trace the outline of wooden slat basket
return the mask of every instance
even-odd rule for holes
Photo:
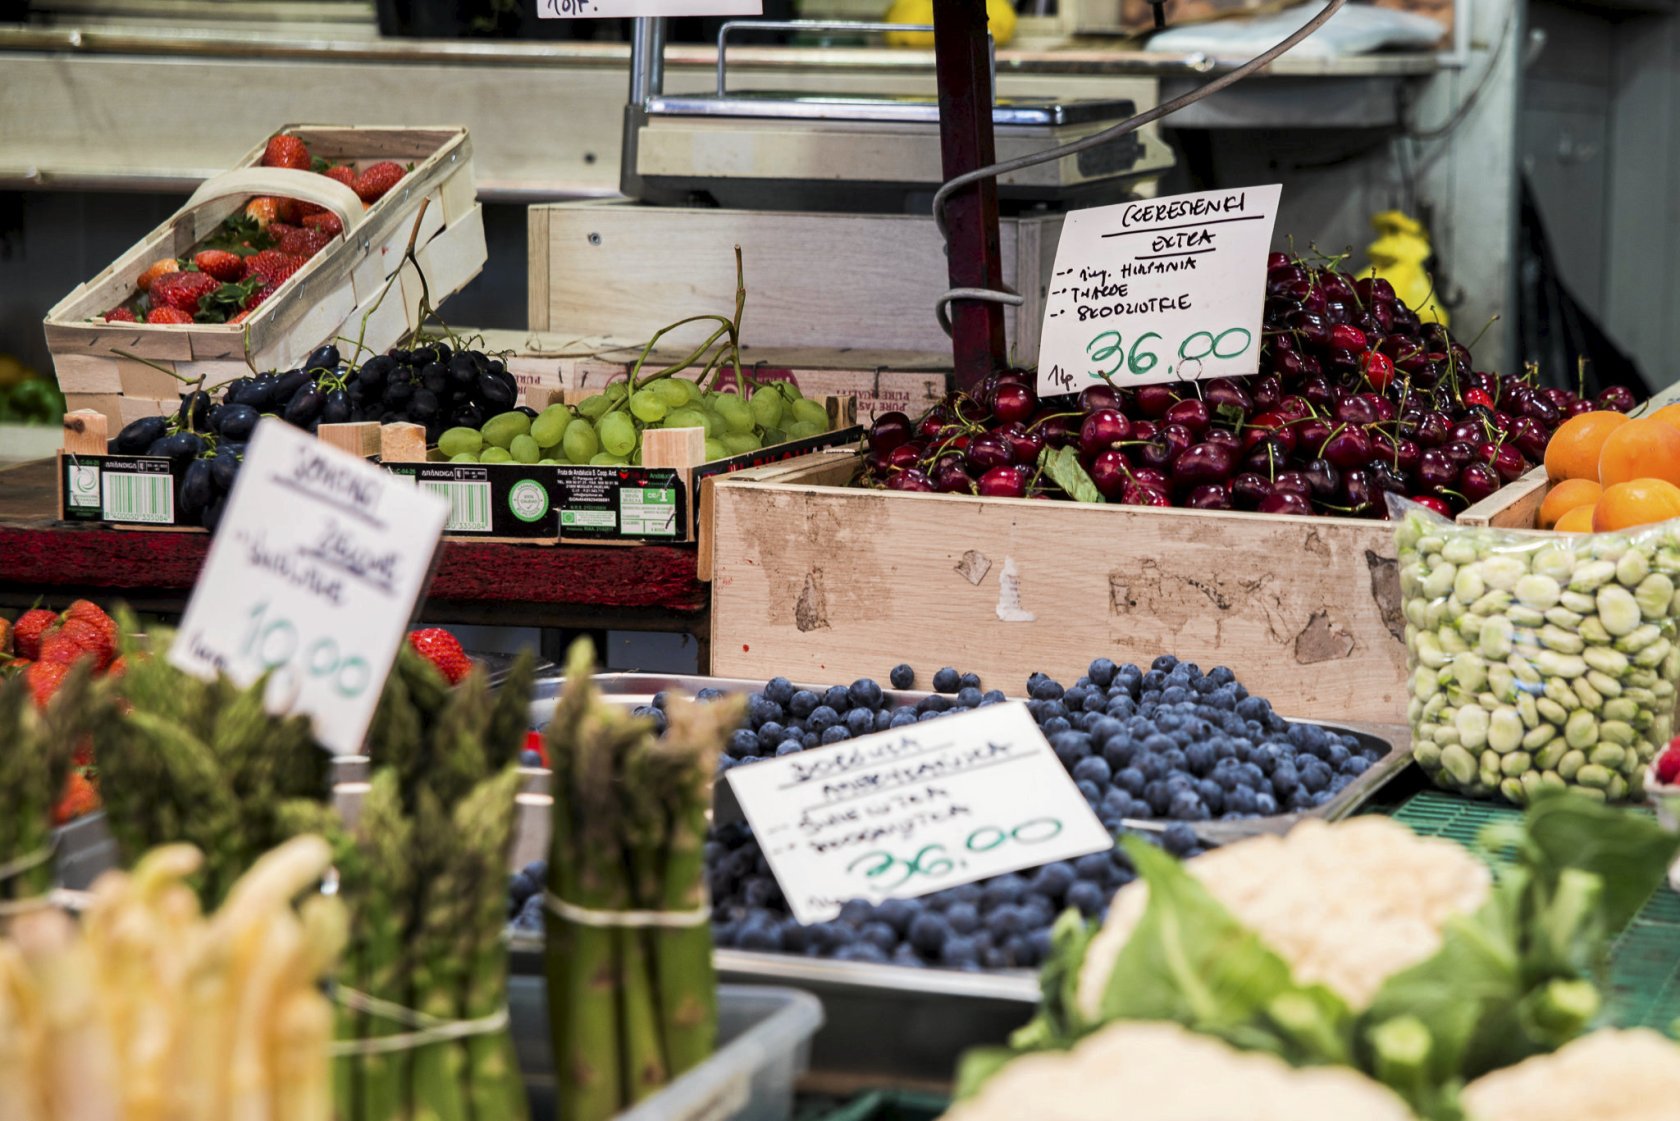
[[[96,408],[117,428],[138,417],[173,411],[182,383],[156,366],[211,388],[256,370],[283,369],[299,364],[314,348],[337,336],[356,340],[375,350],[387,348],[419,323],[422,286],[413,268],[398,269],[419,216],[416,251],[433,307],[477,276],[486,258],[482,212],[476,201],[468,133],[461,127],[398,128],[289,125],[279,131],[301,138],[314,156],[359,167],[386,159],[413,166],[400,182],[364,212],[352,191],[323,176],[258,168],[268,137],[256,145],[230,172],[208,181],[184,206],[94,278],[76,288],[48,312],[44,327],[59,383],[71,408]],[[241,324],[149,325],[105,322],[98,317],[133,294],[139,274],[154,260],[183,255],[254,195],[271,193],[300,197],[307,191],[311,201],[345,214],[345,234],[317,254]]]

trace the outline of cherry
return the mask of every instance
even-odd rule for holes
[[[1287,491],[1296,493],[1304,497],[1310,497],[1312,490],[1310,481],[1305,473],[1300,471],[1285,471],[1278,474],[1272,483],[1271,489],[1274,493],[1278,491]]]
[[[917,466],[923,452],[922,448],[912,443],[906,443],[893,448],[883,454],[878,455],[872,451],[871,458],[877,470],[884,474],[896,471],[906,470]]]
[[[1482,443],[1476,450],[1479,458],[1493,467],[1504,483],[1513,482],[1523,474],[1526,469],[1526,464],[1520,451],[1512,444],[1500,444]]]
[[[1258,510],[1264,514],[1311,515],[1313,511],[1310,502],[1303,496],[1295,492],[1275,489],[1259,501]]]
[[[936,490],[943,493],[974,493],[974,482],[971,476],[959,467],[949,466],[936,469],[931,478]]]
[[[1464,395],[1464,400],[1467,405],[1480,405],[1490,409],[1493,408],[1494,402],[1491,396],[1485,391],[1479,388],[1468,390]]]
[[[1436,496],[1415,494],[1408,497],[1410,501],[1433,511],[1441,516],[1451,518],[1452,510],[1446,501]]]
[[[1171,503],[1168,497],[1163,491],[1151,487],[1132,485],[1126,488],[1122,494],[1121,500],[1123,504],[1157,507],[1169,507]]]
[[[1600,409],[1626,413],[1636,407],[1637,401],[1631,390],[1622,385],[1614,385],[1604,389],[1598,394],[1595,403]]]
[[[1448,458],[1461,467],[1475,460],[1474,447],[1471,443],[1462,441],[1455,441],[1443,446],[1442,450],[1447,454]]]
[[[1045,442],[1043,436],[1018,422],[1002,425],[995,433],[1006,440],[1011,446],[1013,461],[1018,464],[1036,464]]]
[[[1140,447],[1137,452],[1138,460],[1146,466],[1161,469],[1168,468],[1193,441],[1191,433],[1183,425],[1167,424],[1158,430],[1154,437]]]
[[[1341,503],[1357,514],[1370,512],[1371,508],[1380,501],[1378,497],[1379,488],[1375,484],[1369,470],[1361,468],[1348,471],[1343,478],[1340,495]]]
[[[1330,345],[1334,349],[1343,349],[1360,352],[1364,352],[1368,345],[1367,334],[1358,328],[1345,323],[1338,323],[1329,330]]]
[[[1233,379],[1227,378],[1214,378],[1204,384],[1204,400],[1210,408],[1237,408],[1245,413],[1254,407],[1254,400],[1249,391]]]
[[[1365,356],[1365,375],[1368,382],[1379,392],[1386,391],[1393,382],[1395,371],[1394,363],[1389,356],[1379,351],[1372,351]]]
[[[1369,473],[1372,481],[1381,489],[1388,492],[1404,495],[1412,491],[1412,480],[1409,471],[1395,467],[1389,463],[1378,460],[1372,462],[1366,469]]]
[[[1221,428],[1211,428],[1202,436],[1203,442],[1224,446],[1230,449],[1234,457],[1237,453],[1246,450],[1242,439],[1230,430]]]
[[[1039,435],[1047,446],[1058,448],[1078,444],[1080,431],[1077,418],[1063,414],[1052,414],[1034,422],[1030,430]]]
[[[1140,485],[1148,487],[1165,492],[1168,488],[1168,477],[1165,472],[1154,468],[1135,468],[1132,473],[1133,480]]]
[[[1216,484],[1204,484],[1194,488],[1186,498],[1185,505],[1191,508],[1218,510],[1228,510],[1232,508],[1232,497],[1225,486]]]
[[[1487,438],[1487,431],[1483,424],[1476,420],[1468,419],[1455,424],[1449,431],[1449,437],[1451,441],[1461,441],[1473,444]]]
[[[1327,499],[1338,493],[1342,483],[1342,477],[1337,468],[1326,459],[1321,458],[1311,460],[1302,468],[1301,473],[1307,479],[1312,495],[1320,499]]]
[[[1392,307],[1396,303],[1397,297],[1391,283],[1386,279],[1379,277],[1363,277],[1354,282],[1354,288],[1358,299],[1367,305],[1384,304]]]
[[[1280,252],[1270,252],[1267,257],[1267,269],[1269,273],[1276,270],[1288,267],[1292,263],[1287,254]]]
[[[1133,422],[1132,431],[1133,438],[1141,440],[1148,439],[1154,436],[1160,427],[1155,421],[1147,420],[1138,420]]]
[[[1301,389],[1302,395],[1315,406],[1327,409],[1335,403],[1336,395],[1329,379],[1321,375],[1304,378]]]
[[[1000,420],[1006,422],[1023,422],[1033,415],[1039,405],[1036,392],[1025,385],[1010,383],[999,385],[993,396],[992,403],[992,412]]]
[[[1231,449],[1220,444],[1210,443],[1198,443],[1190,446],[1175,458],[1172,465],[1172,481],[1177,487],[1186,488],[1214,482],[1222,483],[1229,478],[1235,465],[1235,456]]]
[[[919,438],[931,441],[939,439],[951,421],[950,414],[941,407],[937,407],[932,410],[917,424],[916,434]]]
[[[1100,409],[1087,415],[1079,431],[1078,442],[1081,453],[1088,458],[1128,440],[1134,436],[1132,423],[1125,415],[1113,409]]]
[[[888,477],[885,484],[887,488],[899,491],[926,492],[933,492],[937,489],[931,479],[922,470],[910,468],[894,473]]]
[[[871,450],[884,453],[906,443],[912,438],[913,430],[910,420],[903,412],[891,411],[878,415],[871,426],[868,439]]]
[[[1490,421],[1495,430],[1502,434],[1508,433],[1514,423],[1514,418],[1507,413],[1496,409],[1492,414]]]
[[[1167,411],[1164,418],[1168,423],[1182,425],[1194,436],[1199,436],[1208,426],[1211,421],[1210,411],[1206,402],[1200,399],[1192,398],[1176,402]]]
[[[1138,387],[1135,394],[1136,410],[1144,416],[1153,419],[1158,419],[1164,416],[1171,407],[1178,399],[1177,395],[1165,385],[1148,385]]]
[[[1357,294],[1357,287],[1343,274],[1333,269],[1323,269],[1318,274],[1318,283],[1328,299],[1351,303],[1362,303]]]
[[[1426,447],[1436,447],[1447,443],[1451,435],[1452,425],[1446,415],[1440,412],[1431,412],[1426,414],[1418,421],[1415,437],[1418,443]]]
[[[1240,462],[1241,470],[1262,474],[1269,478],[1279,470],[1287,465],[1291,457],[1289,451],[1285,449],[1277,439],[1267,436],[1245,450]]]
[[[1527,459],[1537,463],[1543,461],[1546,447],[1549,440],[1549,430],[1536,419],[1528,417],[1523,417],[1516,420],[1509,434],[1510,440]]]
[[[978,481],[978,493],[983,496],[1021,498],[1026,496],[1028,475],[1025,467],[1013,466],[999,466],[986,471]]]
[[[1364,355],[1362,351],[1351,348],[1332,348],[1325,353],[1324,361],[1328,368],[1339,375],[1358,373],[1363,367]]]
[[[1488,497],[1497,491],[1501,485],[1500,478],[1493,468],[1483,463],[1471,463],[1463,467],[1459,474],[1457,489],[1462,493],[1467,501],[1473,504]]]
[[[1121,406],[1120,395],[1114,387],[1107,385],[1092,385],[1081,391],[1078,398],[1078,407],[1087,413],[1102,409],[1118,410]]]
[[[1274,411],[1286,421],[1299,421],[1315,415],[1314,407],[1307,399],[1301,396],[1295,395],[1283,398],[1276,406]]]
[[[1299,303],[1299,308],[1318,314],[1324,314],[1327,307],[1327,300],[1322,290],[1318,288],[1312,288]]]
[[[1457,480],[1458,466],[1443,448],[1431,448],[1423,451],[1417,470],[1418,479],[1424,486],[1438,489],[1450,486]]]
[[[1575,394],[1566,389],[1555,387],[1546,387],[1538,391],[1560,411],[1566,409],[1576,398]]]
[[[1245,472],[1234,477],[1231,483],[1230,490],[1233,501],[1242,509],[1255,509],[1262,499],[1272,491],[1272,483],[1264,476],[1251,472]]]
[[[1325,442],[1321,454],[1333,464],[1344,469],[1358,466],[1371,458],[1371,447],[1369,439],[1363,429],[1351,426],[1343,426],[1332,434]]]
[[[1304,310],[1298,310],[1286,316],[1286,324],[1302,344],[1317,349],[1328,346],[1330,338],[1330,323],[1324,315]]]
[[[1267,294],[1272,297],[1298,301],[1306,297],[1312,288],[1312,281],[1306,270],[1296,263],[1268,270],[1266,286]]]
[[[1315,454],[1329,437],[1334,429],[1332,424],[1318,417],[1311,417],[1293,426],[1300,445]]]
[[[1262,374],[1250,380],[1248,390],[1252,398],[1252,407],[1258,409],[1270,409],[1277,406],[1282,397],[1281,379],[1272,374]]]
[[[1349,325],[1354,314],[1354,306],[1347,301],[1341,300],[1327,300],[1324,313],[1326,319],[1332,326]]]
[[[1430,350],[1444,352],[1451,343],[1451,338],[1446,328],[1439,323],[1433,321],[1422,326],[1421,337]]]
[[[1410,472],[1415,470],[1420,462],[1422,450],[1417,443],[1409,439],[1402,438],[1394,441],[1393,446],[1394,450],[1393,461],[1399,469]]]
[[[1570,402],[1567,408],[1569,416],[1573,417],[1587,412],[1594,411],[1595,407],[1593,402],[1582,399],[1578,399]]]
[[[1525,418],[1536,421],[1549,428],[1556,426],[1560,419],[1557,405],[1547,398],[1538,393],[1530,394],[1520,408],[1520,419]]]
[[[1358,396],[1368,401],[1380,421],[1386,422],[1394,420],[1397,415],[1397,409],[1393,401],[1376,392],[1365,392]]]
[[[1272,376],[1280,375],[1285,378],[1298,379],[1306,375],[1309,361],[1306,356],[1292,349],[1278,351],[1265,360]],[[1279,336],[1278,341],[1281,342],[1289,336]]]
[[[1337,420],[1344,423],[1363,426],[1376,422],[1379,418],[1379,411],[1367,395],[1358,395],[1342,399],[1334,408],[1333,414]]]
[[[1115,450],[1106,450],[1097,454],[1091,463],[1088,472],[1098,490],[1106,499],[1117,499],[1131,482],[1132,475],[1129,464],[1123,453]]]

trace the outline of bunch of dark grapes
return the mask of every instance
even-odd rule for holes
[[[915,421],[897,411],[877,417],[871,430],[864,483],[889,489],[1025,497],[1064,497],[1064,488],[1038,467],[1044,449],[1073,448],[1089,481],[1106,500],[1135,505],[1387,518],[1386,491],[1450,514],[1483,499],[1542,460],[1550,435],[1565,418],[1597,408],[1628,412],[1636,402],[1630,390],[1613,386],[1591,401],[1565,389],[1539,387],[1532,379],[1473,369],[1470,351],[1438,323],[1422,323],[1382,278],[1356,278],[1274,253],[1268,267],[1259,373],[1250,377],[1127,387],[1099,384],[1074,395],[1038,398],[1032,373],[1012,369],[989,378],[974,395],[955,394]]]
[[[195,524],[214,532],[220,521],[244,455],[246,444],[261,415],[253,405],[237,402],[215,403],[209,393],[199,390],[183,395],[178,410],[172,415],[141,418],[124,427],[107,445],[111,454],[170,458],[176,470],[174,498],[178,522]]]
[[[479,428],[487,419],[517,408],[517,385],[502,361],[475,350],[455,350],[446,342],[435,342],[411,349],[400,347],[364,361],[349,389],[355,419],[384,423],[409,422],[425,426],[428,444],[435,444],[442,431],[455,427]]]

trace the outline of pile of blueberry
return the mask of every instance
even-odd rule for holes
[[[510,877],[508,917],[513,930],[521,934],[541,936],[544,929],[543,895],[547,876],[547,860],[538,860],[532,862]]]

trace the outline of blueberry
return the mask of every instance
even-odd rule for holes
[[[1086,733],[1069,730],[1063,730],[1048,735],[1050,743],[1058,758],[1064,766],[1072,770],[1081,762],[1090,758],[1091,750],[1090,738]]]
[[[1108,852],[1104,851],[1079,857],[1072,863],[1079,881],[1105,882],[1111,866]]]
[[[785,713],[781,705],[760,694],[754,694],[748,701],[748,718],[755,728],[771,722],[778,722],[784,719]]]
[[[745,729],[740,729],[730,734],[725,750],[730,757],[738,759],[757,756],[759,749],[759,737],[757,733]]]
[[[1072,724],[1065,716],[1057,715],[1048,718],[1042,722],[1041,728],[1047,738],[1052,737],[1059,733],[1071,730]]]
[[[795,693],[794,685],[785,677],[778,676],[771,679],[766,685],[763,691],[764,696],[771,701],[780,705],[787,705]]]
[[[1270,704],[1263,698],[1249,696],[1236,704],[1236,713],[1246,721],[1262,721],[1270,712]]]
[[[1132,716],[1135,711],[1135,703],[1130,696],[1121,695],[1110,699],[1104,709],[1106,715],[1119,719],[1125,719]]]
[[[1097,784],[1087,781],[1076,781],[1076,787],[1088,803],[1094,806],[1100,802],[1103,792]]]
[[[981,944],[975,939],[971,937],[953,935],[945,941],[939,953],[939,963],[951,968],[966,969],[978,969],[980,964]]]
[[[937,957],[948,939],[952,934],[951,927],[943,916],[937,914],[924,912],[916,917],[910,924],[908,930],[908,942],[919,952],[929,957]]]
[[[1108,658],[1098,658],[1090,663],[1088,670],[1088,676],[1092,684],[1104,689],[1108,688],[1114,681],[1118,667]]]
[[[1225,792],[1219,783],[1210,779],[1202,779],[1195,784],[1195,792],[1212,813],[1217,814],[1223,811],[1225,804]]]
[[[910,689],[915,681],[915,674],[913,668],[907,664],[902,663],[893,667],[889,674],[889,681],[894,689],[903,690]]]
[[[993,878],[980,886],[981,890],[980,902],[983,908],[988,911],[1000,905],[1018,902],[1026,892],[1027,882],[1020,874],[1011,873]]]
[[[1001,703],[1004,703],[1007,699],[1004,693],[1000,690],[989,690],[983,694],[981,702],[983,706]]]
[[[851,706],[851,702],[849,690],[846,686],[835,685],[828,688],[822,696],[822,704],[839,713],[845,713]]]
[[[954,932],[960,935],[971,934],[980,927],[980,917],[977,908],[968,903],[957,903],[945,908],[945,918]]]
[[[785,898],[773,877],[763,876],[749,879],[741,890],[742,897],[747,906],[760,909],[779,908],[785,904]]]
[[[908,944],[900,944],[893,952],[890,959],[890,964],[901,967],[914,968],[926,968],[926,961]]]
[[[668,695],[667,691],[662,690],[655,693],[652,699],[652,707],[662,712],[666,709],[668,701]]]
[[[854,927],[859,927],[874,916],[874,905],[863,899],[852,899],[843,903],[836,920]]]
[[[813,691],[801,689],[792,694],[787,704],[787,711],[801,719],[807,718],[820,705],[820,698]]]
[[[835,960],[876,964],[887,964],[889,960],[888,954],[880,947],[870,942],[853,942],[837,949],[833,955]]]
[[[1094,916],[1104,908],[1108,899],[1104,888],[1089,880],[1083,880],[1068,890],[1067,897],[1068,905],[1076,908],[1087,917]]]
[[[1187,758],[1184,751],[1176,746],[1161,755],[1172,772],[1184,772],[1187,768]]]
[[[904,707],[893,711],[889,724],[889,728],[897,728],[916,723],[919,715],[914,708]]]
[[[1187,769],[1198,775],[1207,775],[1218,761],[1212,741],[1204,741],[1193,743],[1184,750]]]
[[[1023,931],[1028,931],[1053,924],[1056,911],[1055,906],[1049,897],[1036,893],[1025,896],[1022,903],[1018,905],[1022,917]]]
[[[1274,793],[1280,798],[1286,798],[1295,790],[1299,783],[1299,775],[1297,769],[1293,763],[1285,761],[1277,766],[1271,777],[1271,783]]]
[[[784,756],[799,752],[804,750],[804,745],[801,739],[787,739],[782,742],[775,748],[775,756]]]
[[[813,731],[806,731],[800,736],[802,746],[807,749],[814,747],[819,746],[821,742],[820,734]]]
[[[541,895],[534,895],[525,900],[515,921],[515,925],[525,930],[533,932],[541,932],[544,926],[545,901]]]
[[[885,952],[891,952],[899,942],[898,932],[889,924],[877,918],[863,924],[859,929],[859,942],[873,945]]]
[[[1224,805],[1226,813],[1232,813],[1242,816],[1253,816],[1257,811],[1256,792],[1249,787],[1240,785],[1225,794]]]
[[[1117,820],[1126,816],[1130,806],[1131,800],[1129,794],[1123,789],[1119,787],[1111,787],[1103,792],[1100,807],[1103,813]]]
[[[845,724],[836,724],[824,729],[819,740],[821,745],[830,745],[850,739],[852,734]]]
[[[1205,675],[1205,679],[1213,682],[1217,686],[1222,686],[1234,684],[1236,680],[1234,673],[1228,668],[1224,666],[1217,666]]]
[[[1094,783],[1101,787],[1105,787],[1111,782],[1112,772],[1108,763],[1099,756],[1087,756],[1078,760],[1073,769],[1075,780],[1086,780]],[[1073,736],[1080,733],[1068,733]]]
[[[1084,686],[1076,686],[1065,691],[1062,699],[1065,707],[1071,711],[1083,710],[1086,699],[1091,690]]]
[[[1276,814],[1279,808],[1275,797],[1269,792],[1262,791],[1255,794],[1255,813],[1260,816],[1271,816]]]
[[[1174,705],[1183,703],[1191,699],[1191,693],[1185,686],[1177,685],[1171,685],[1163,690],[1159,698],[1159,703],[1163,705]]]
[[[1003,904],[988,912],[986,919],[986,925],[994,940],[1023,932],[1027,926],[1022,908],[1016,904]]]
[[[543,763],[541,754],[534,750],[527,749],[521,751],[519,755],[519,765],[525,767],[542,767]]]
[[[935,693],[921,699],[917,704],[918,711],[922,713],[935,712],[944,712],[950,707],[951,701],[945,696]]]
[[[819,734],[828,728],[838,723],[840,719],[839,713],[830,706],[823,704],[812,710],[806,719],[806,725],[809,731]]]
[[[1028,690],[1029,696],[1039,699],[1048,700],[1058,700],[1064,696],[1064,689],[1059,683],[1041,674],[1036,674],[1028,681]]]
[[[1116,772],[1133,764],[1137,757],[1138,752],[1135,742],[1123,731],[1108,738],[1102,749],[1103,758],[1109,763],[1111,770]],[[1099,738],[1100,733],[1095,729],[1091,732],[1094,741]]]
[[[1159,755],[1176,749],[1178,745],[1168,736],[1157,732],[1147,735],[1143,740],[1141,746],[1144,751],[1153,755]]]
[[[1351,755],[1340,769],[1343,775],[1357,776],[1363,774],[1371,764],[1367,758],[1357,755]]]
[[[872,710],[865,708],[854,708],[846,712],[841,725],[849,735],[864,735],[873,732],[875,728],[875,714]]]
[[[1134,765],[1140,770],[1146,780],[1153,782],[1164,780],[1170,772],[1171,768],[1164,754],[1144,754],[1142,758],[1135,761]]]
[[[921,711],[917,715],[917,722],[920,722],[937,719],[945,714],[942,710],[929,709]]]
[[[1324,751],[1322,757],[1327,764],[1333,768],[1340,769],[1353,757],[1346,748],[1339,744],[1327,745]]]
[[[873,711],[881,707],[884,702],[884,694],[879,684],[870,678],[860,678],[852,683],[848,690],[852,705]]]
[[[1181,858],[1188,856],[1201,846],[1193,829],[1187,824],[1180,822],[1174,822],[1167,827],[1162,838],[1162,846],[1168,853]]]
[[[982,702],[983,696],[978,688],[970,686],[965,686],[958,691],[956,698],[959,707],[971,709],[979,707]]]
[[[973,688],[978,690],[983,688],[982,680],[978,674],[971,672],[965,672],[960,675],[959,682],[961,688]]]
[[[890,709],[884,707],[874,712],[873,730],[877,732],[886,731],[891,725],[895,713]]]
[[[1135,796],[1142,793],[1147,781],[1143,772],[1136,767],[1128,766],[1114,773],[1114,782],[1129,794]]]
[[[749,916],[741,925],[737,933],[735,945],[744,950],[767,952],[776,952],[782,949],[782,932],[780,926],[763,914],[757,913]]]
[[[948,666],[940,669],[934,674],[932,682],[933,690],[938,693],[955,694],[961,687],[961,676],[957,670]]]
[[[1030,885],[1033,892],[1055,899],[1061,897],[1075,881],[1076,875],[1074,866],[1063,860],[1040,867],[1033,875]]]

